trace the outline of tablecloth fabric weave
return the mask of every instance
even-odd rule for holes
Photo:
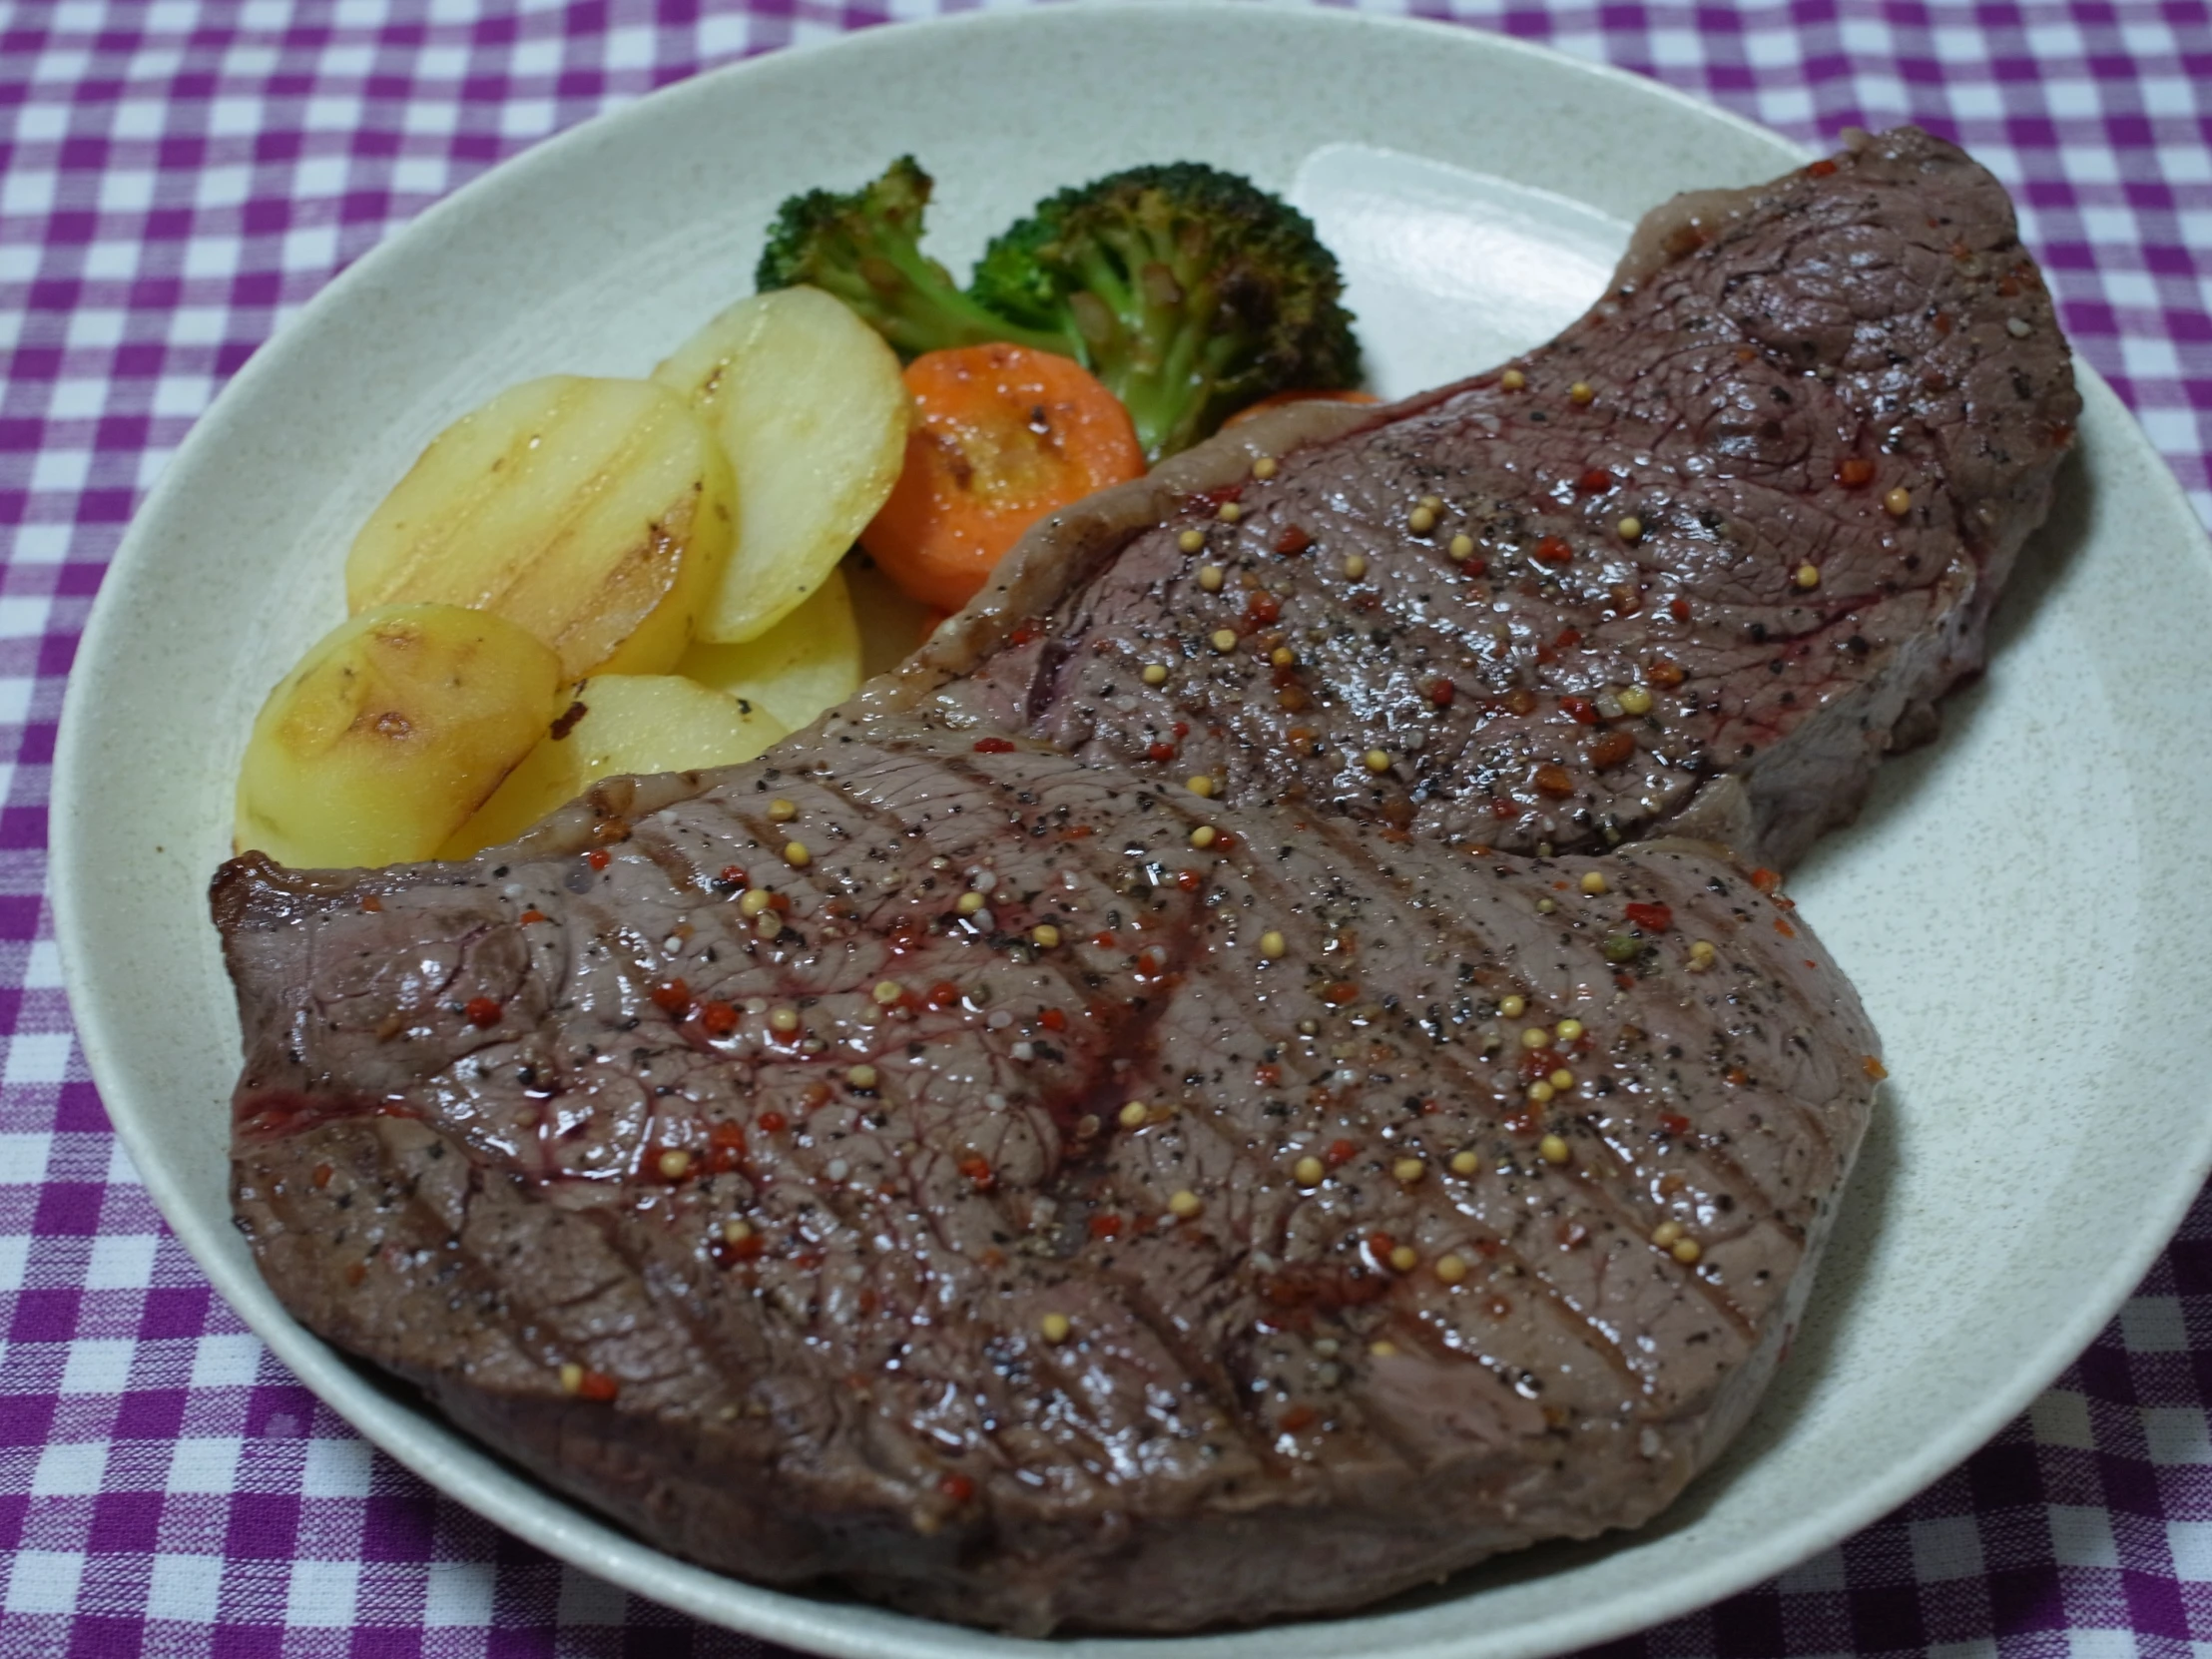
[[[762,1655],[772,1650],[631,1598],[502,1535],[373,1452],[270,1360],[165,1231],[113,1137],[71,1031],[45,899],[45,804],[62,687],[95,590],[136,502],[230,373],[340,268],[441,195],[544,136],[720,61],[934,12],[930,3],[557,4],[0,2],[0,1655]],[[2112,380],[2212,522],[2212,11],[2197,0],[1809,0],[1729,5],[1577,3],[1415,9],[1638,70],[1807,140],[1912,119],[1963,142],[2009,184],[2078,351]],[[2212,1655],[2212,1196],[2117,1321],[2027,1415],[1898,1514],[1780,1580],[1619,1645],[1621,1654],[1763,1656],[1913,1651]]]

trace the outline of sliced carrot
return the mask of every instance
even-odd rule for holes
[[[1293,403],[1318,400],[1355,404],[1374,404],[1381,401],[1376,394],[1359,389],[1321,389],[1299,388],[1272,394],[1253,403],[1231,415],[1224,423],[1224,430],[1263,413]]]
[[[906,366],[903,377],[915,404],[903,468],[889,498],[859,538],[863,547],[902,590],[920,603],[948,611],[959,609],[985,582],[998,561],[1036,520],[1099,489],[1140,476],[1146,468],[1131,420],[1119,401],[1074,360],[1012,344],[992,343],[923,353]]]

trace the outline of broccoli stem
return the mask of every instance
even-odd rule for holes
[[[992,342],[1009,342],[1066,355],[1072,354],[1065,336],[1016,324],[980,306],[942,278],[934,265],[910,245],[876,249],[871,259],[883,261],[901,280],[887,285],[875,280],[867,261],[857,271],[860,294],[838,293],[878,330],[900,355],[908,358],[932,350]]]

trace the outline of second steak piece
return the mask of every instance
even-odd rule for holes
[[[1512,366],[1376,413],[1312,412],[1241,443],[1236,433],[1035,533],[993,591],[924,660],[965,679],[935,691],[939,710],[1248,801],[1284,800],[1501,848],[1594,847],[1665,830],[1706,834],[1757,860],[1786,865],[1824,829],[1853,816],[1883,754],[1932,730],[1934,700],[1980,663],[1987,619],[2021,542],[2041,519],[2079,407],[2066,346],[2000,185],[1954,147],[1906,128],[1756,190],[1686,197],[1647,218],[1608,295],[1556,341]]]

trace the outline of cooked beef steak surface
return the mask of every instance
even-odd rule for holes
[[[232,863],[215,895],[250,1026],[237,1141],[237,1207],[272,1283],[310,1327],[420,1382],[449,1412],[544,1475],[688,1557],[773,1582],[829,1576],[932,1614],[1040,1631],[1059,1623],[1161,1629],[1341,1606],[1435,1576],[1499,1548],[1641,1520],[1674,1494],[1756,1395],[1870,1103],[1875,1040],[1850,989],[1797,921],[1704,845],[1654,842],[1594,860],[1473,853],[1339,821],[1203,809],[1044,747],[977,754],[972,737],[890,718],[787,743],[773,763],[652,785],[666,806],[614,786],[525,844],[464,864],[328,874]]]
[[[2068,351],[2001,187],[1955,148],[1908,129],[1758,190],[1687,198],[1647,222],[1609,294],[1562,337],[1512,366],[1393,408],[1336,439],[1286,453],[1268,477],[1226,468],[1176,498],[1152,490],[1122,547],[939,698],[950,709],[1178,782],[1203,773],[1239,800],[1286,799],[1523,850],[1604,844],[1674,825],[1730,842],[1747,858],[1786,867],[1824,828],[1852,816],[1884,752],[1931,729],[1930,704],[1981,659],[1985,621],[2023,537],[2041,519],[2078,410]]]
[[[417,1382],[460,1424],[674,1552],[771,1583],[835,1582],[908,1608],[1011,1629],[1175,1629],[1351,1606],[1544,1536],[1584,1536],[1649,1517],[1726,1441],[1757,1399],[1799,1307],[1882,1070],[1859,1002],[1764,870],[1855,807],[1876,759],[1979,653],[1989,604],[2044,497],[2074,409],[2064,350],[1997,187],[1954,151],[1908,131],[1763,190],[1687,200],[1648,221],[1612,294],[1558,344],[1497,375],[1375,413],[1309,405],[1241,428],[1043,526],[913,663],[750,767],[608,784],[519,842],[467,863],[316,873],[234,859],[213,891],[247,1037],[235,1141],[236,1208],[271,1284],[307,1326]]]

